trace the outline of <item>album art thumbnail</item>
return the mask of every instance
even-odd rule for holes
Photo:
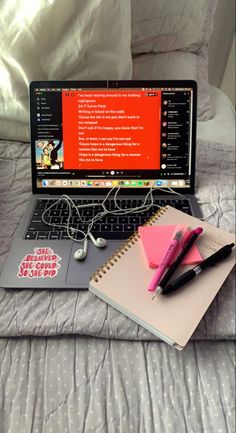
[[[59,170],[63,169],[64,165],[63,142],[59,140],[40,140],[35,142],[36,158],[36,165],[37,169],[46,170]]]

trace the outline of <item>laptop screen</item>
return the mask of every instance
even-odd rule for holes
[[[33,192],[63,193],[68,190],[73,193],[79,192],[93,188],[98,193],[114,186],[119,186],[127,190],[150,188],[153,183],[160,188],[170,187],[176,190],[193,192],[196,115],[196,83],[192,81],[161,82],[155,81],[110,81],[78,82],[32,82],[30,88],[31,128]]]

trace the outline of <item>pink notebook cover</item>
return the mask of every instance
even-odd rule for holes
[[[149,267],[158,267],[170,243],[172,237],[177,226],[175,225],[164,225],[160,226],[143,226],[138,228],[145,254]],[[190,265],[199,263],[202,261],[202,257],[196,245],[193,245],[181,263],[181,265]],[[190,231],[187,227],[185,231],[179,247],[173,259],[175,262],[176,257],[180,254],[182,247]]]

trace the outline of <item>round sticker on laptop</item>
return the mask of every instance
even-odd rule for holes
[[[22,278],[54,278],[56,277],[61,266],[58,262],[61,260],[61,257],[54,252],[52,248],[47,247],[42,248],[36,247],[38,248],[34,248],[34,252],[32,254],[28,254],[23,258],[18,267],[18,272],[17,277]]]

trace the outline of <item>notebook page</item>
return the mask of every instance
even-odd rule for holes
[[[152,296],[147,289],[148,283],[156,270],[145,266],[141,242],[137,235],[135,240],[127,245],[123,252],[111,258],[113,265],[108,264],[99,272],[100,276],[92,278],[90,285],[90,290],[99,295],[129,317],[142,325],[157,335],[163,334],[182,347],[186,344],[235,263],[234,253],[216,266],[208,269],[185,286],[172,294],[167,296],[159,295],[156,301],[152,301]],[[206,258],[225,244],[234,242],[234,235],[226,232],[168,206],[165,212],[155,221],[154,225],[169,224],[187,224],[192,229],[202,227],[204,231],[197,241],[200,252]],[[181,268],[181,273],[193,266]],[[204,233],[208,235],[204,240]]]

